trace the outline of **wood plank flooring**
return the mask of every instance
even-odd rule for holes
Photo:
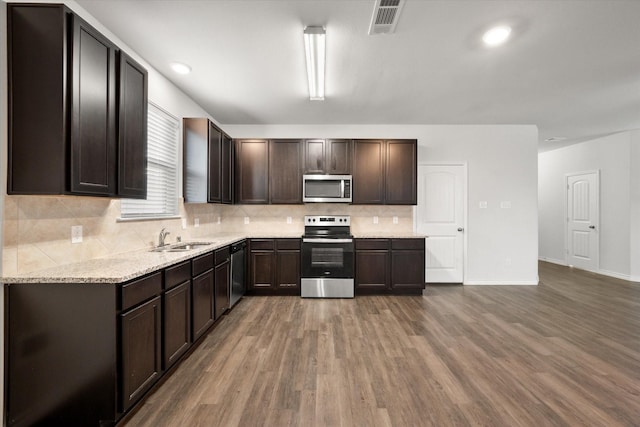
[[[126,425],[131,426],[634,426],[640,425],[640,283],[633,283],[546,263],[540,263],[540,286],[430,286],[422,297],[371,296],[345,300],[301,299],[297,297],[247,297],[215,328],[205,341],[147,401]]]

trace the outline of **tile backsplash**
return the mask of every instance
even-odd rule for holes
[[[303,215],[336,214],[351,215],[353,233],[380,232],[411,232],[413,228],[413,206],[366,206],[330,204],[284,205],[240,205],[180,204],[180,218],[171,219],[136,221],[120,221],[120,201],[116,199],[68,196],[4,196],[3,245],[3,274],[12,275],[146,248],[156,245],[159,232],[163,227],[170,231],[167,242],[175,242],[178,235],[183,239],[212,237],[220,233],[237,232],[251,235],[288,234],[303,234]],[[83,242],[71,244],[71,227],[78,225],[83,227]],[[378,217],[378,224],[373,223],[373,216]],[[398,217],[398,224],[393,224],[393,217]],[[186,228],[182,229],[182,218],[186,223]],[[291,223],[287,223],[287,217],[291,217]]]

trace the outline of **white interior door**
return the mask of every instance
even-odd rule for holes
[[[464,202],[466,198],[466,169],[464,165],[420,165],[418,169],[418,181],[417,232],[429,236],[426,240],[426,248],[425,273],[426,283],[463,283],[464,255],[464,231],[465,217]]]
[[[585,173],[567,174],[567,181],[567,264],[590,271],[598,271],[599,247],[599,171]]]

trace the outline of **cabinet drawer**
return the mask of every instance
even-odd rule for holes
[[[391,239],[391,245],[392,249],[397,250],[425,250],[425,240],[416,238],[402,238],[400,239]]]
[[[224,247],[226,248],[219,249],[215,251],[215,265],[217,266],[225,262],[230,260],[230,248],[228,247]]]
[[[165,289],[167,290],[190,279],[191,277],[191,263],[188,261],[182,263],[165,269]]]
[[[162,289],[162,275],[160,271],[149,276],[131,282],[122,286],[121,302],[122,310],[126,310],[152,297],[161,293]]]
[[[272,239],[251,239],[250,244],[251,250],[273,250],[274,248],[274,240]]]
[[[389,239],[355,239],[355,250],[388,250],[390,246]]]
[[[214,257],[213,252],[197,257],[192,260],[192,273],[194,277],[208,270],[213,268],[214,264]]]
[[[278,239],[275,241],[276,247],[279,250],[300,250],[301,244],[301,240],[299,239]]]

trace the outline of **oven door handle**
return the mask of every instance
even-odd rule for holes
[[[319,238],[303,238],[303,243],[352,243],[353,239],[348,239]]]

